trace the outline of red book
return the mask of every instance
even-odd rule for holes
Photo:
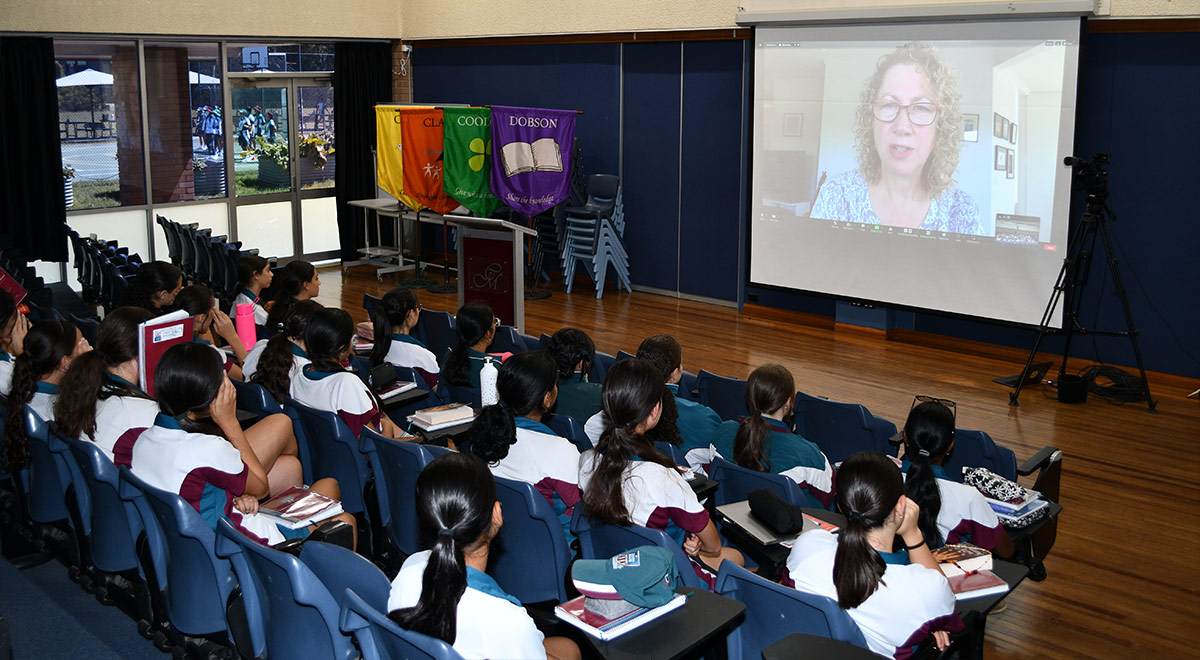
[[[141,388],[152,396],[154,395],[153,382],[156,365],[166,351],[175,344],[192,341],[194,318],[183,309],[150,320],[139,325],[138,347],[139,369],[139,379]]]
[[[27,294],[23,286],[4,270],[0,268],[0,289],[7,291],[11,294],[16,304],[20,305]]]
[[[342,509],[339,501],[299,486],[294,486],[267,501],[259,506],[259,513],[280,519],[290,527],[295,528],[320,521],[341,513]]]
[[[558,618],[601,640],[608,641],[645,624],[685,604],[686,594],[677,594],[666,604],[656,608],[639,607],[618,617],[610,619],[590,611],[585,608],[585,595],[555,606],[555,613]]]
[[[947,578],[954,593],[956,599],[960,600],[1004,593],[1010,590],[1008,584],[989,570],[985,570],[973,571]]]

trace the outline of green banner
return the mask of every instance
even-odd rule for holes
[[[487,108],[470,108],[448,107],[443,109],[444,122],[443,189],[445,193],[481,217],[488,217],[500,203],[498,199],[490,190],[489,181],[492,153],[491,110]]]

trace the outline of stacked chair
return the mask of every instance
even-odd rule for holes
[[[107,312],[119,306],[122,297],[143,262],[140,254],[130,254],[128,247],[120,247],[116,241],[107,241],[94,235],[85,237],[69,229],[68,234],[74,253],[74,263],[84,302],[101,305]]]
[[[617,277],[617,286],[631,292],[628,254],[623,244],[624,222],[622,195],[619,178],[613,175],[595,174],[589,177],[587,188],[587,201],[583,206],[569,207],[565,211],[561,257],[566,291],[571,293],[576,266],[580,262],[585,264],[586,271],[595,283],[597,299],[602,296],[610,265]]]
[[[236,295],[238,261],[244,255],[259,254],[257,249],[242,250],[242,242],[229,242],[226,236],[213,236],[211,229],[200,228],[196,223],[182,224],[157,214],[156,223],[162,228],[167,244],[170,261],[182,270],[188,281],[205,285],[213,291],[222,309],[228,309]]]

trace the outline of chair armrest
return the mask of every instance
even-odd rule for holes
[[[898,431],[888,438],[888,443],[898,448],[902,444],[903,440],[903,431]]]
[[[1034,455],[1018,466],[1017,471],[1020,476],[1027,476],[1049,464],[1056,454],[1059,454],[1059,450],[1055,447],[1045,446]]]

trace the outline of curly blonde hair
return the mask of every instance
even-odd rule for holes
[[[957,168],[961,146],[962,115],[955,71],[944,63],[929,44],[913,42],[901,46],[878,60],[876,70],[862,90],[855,123],[855,147],[861,174],[869,185],[879,182],[881,174],[881,162],[874,141],[873,128],[874,116],[872,107],[885,74],[896,65],[912,64],[929,80],[934,102],[939,103],[939,111],[934,124],[937,130],[933,151],[924,168],[924,186],[931,199],[939,197],[953,182],[953,174]]]

